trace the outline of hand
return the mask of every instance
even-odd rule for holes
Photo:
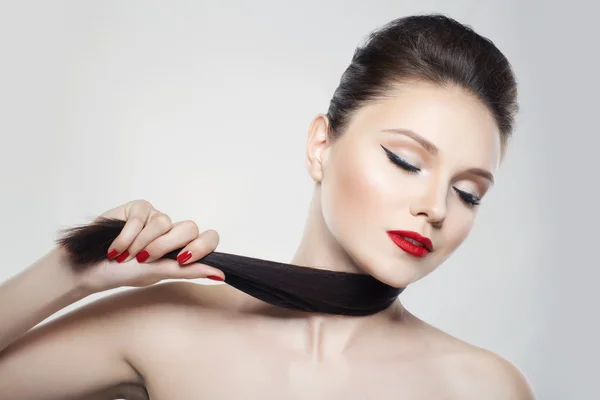
[[[165,279],[187,279],[208,278],[221,281],[225,278],[223,272],[213,267],[195,262],[215,250],[219,242],[219,234],[213,230],[207,230],[201,233],[194,221],[183,221],[172,223],[168,215],[157,210],[147,200],[135,200],[105,212],[100,216],[126,221],[121,232],[110,245],[106,261],[77,272],[77,281],[82,289],[93,293],[124,286],[148,286]],[[165,254],[179,248],[183,248],[178,255],[178,261],[167,259],[158,259]]]

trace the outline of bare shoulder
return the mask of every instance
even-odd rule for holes
[[[228,306],[227,296],[223,294],[219,287],[225,285],[204,285],[183,281],[172,281],[141,288],[131,288],[107,295],[83,305],[41,326],[30,335],[30,341],[39,336],[44,336],[51,332],[59,330],[69,330],[78,335],[85,331],[105,335],[108,331],[116,347],[129,350],[137,347],[145,351],[144,345],[155,341],[157,335],[171,335],[183,330],[196,319],[219,314]],[[210,318],[204,318],[205,325],[210,323]],[[173,327],[183,328],[178,330]]]
[[[98,309],[118,309],[120,314],[127,314],[127,317],[135,317],[137,325],[143,320],[149,323],[153,321],[164,322],[164,318],[175,318],[184,317],[189,318],[190,314],[209,314],[217,310],[221,312],[233,307],[232,302],[232,297],[223,285],[205,285],[184,281],[170,281],[142,288],[137,288],[123,291],[101,299],[91,306]]]
[[[130,289],[104,296],[45,322],[28,332],[2,351],[0,358],[0,393],[0,397],[7,398],[9,392],[15,395],[9,398],[85,398],[93,393],[101,396],[120,393],[137,389],[144,383],[144,372],[149,366],[157,364],[151,357],[160,352],[166,353],[179,341],[173,339],[194,337],[203,332],[197,322],[193,325],[189,321],[198,321],[204,310],[210,310],[210,304],[217,304],[217,290],[196,290],[195,286],[174,282],[137,289]],[[210,322],[210,318],[205,318],[206,324]]]
[[[472,345],[422,321],[417,319],[422,333],[427,337],[428,346],[433,350],[432,359],[437,365],[436,369],[441,375],[446,387],[451,388],[456,397],[465,400],[473,399],[504,400],[535,400],[534,392],[523,372],[515,365],[497,354],[485,349]]]
[[[175,326],[186,328],[200,321],[205,326],[213,324],[217,327],[219,321],[226,320],[231,320],[231,315],[235,312],[239,298],[236,294],[234,289],[224,284],[208,285],[185,281],[170,281],[143,288],[135,289],[123,294],[123,300],[118,300],[121,307],[130,307],[135,317],[137,326],[140,322],[140,318],[150,324],[159,325],[170,332],[176,332]]]
[[[160,355],[173,349],[174,343],[188,343],[213,337],[223,330],[231,316],[226,310],[229,302],[220,285],[206,285],[183,281],[169,281],[142,288],[131,288],[108,295],[85,305],[76,311],[77,319],[90,326],[94,332],[110,331],[110,339],[132,366],[141,374],[153,363],[161,363]]]
[[[473,347],[470,351],[462,352],[452,355],[449,360],[449,376],[452,380],[452,386],[457,393],[461,395],[463,399],[482,399],[480,398],[503,400],[534,400],[535,396],[532,388],[522,371],[516,366],[507,360],[496,354],[480,348]]]
[[[201,285],[184,282],[168,282],[141,288],[133,288],[106,295],[82,305],[54,319],[44,322],[31,331],[27,336],[29,341],[52,332],[63,330],[71,330],[78,333],[83,329],[98,332],[110,330],[111,334],[120,335],[120,333],[134,326],[180,312],[188,307],[202,308],[202,305],[218,304],[216,291],[198,289]],[[116,326],[120,329],[112,329]]]

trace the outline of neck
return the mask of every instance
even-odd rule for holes
[[[250,313],[269,320],[275,320],[282,323],[277,325],[281,331],[281,336],[283,341],[297,351],[317,361],[351,352],[355,347],[380,337],[394,328],[398,329],[410,323],[412,315],[403,306],[399,300],[385,310],[375,314],[364,316],[348,316],[312,313],[280,308],[246,295],[241,292],[232,293],[232,298],[237,298],[237,310],[243,313]]]
[[[295,327],[294,333],[289,333],[293,337],[297,336],[298,343],[304,343],[308,352],[315,354],[321,354],[329,352],[341,352],[350,347],[365,329],[404,321],[405,310],[399,299],[386,310],[372,315],[358,317],[300,312],[293,310],[279,308],[251,297],[245,296],[241,308],[253,313],[285,319]],[[289,263],[300,266],[354,273],[364,274],[360,267],[355,264],[330,233],[323,218],[319,196],[319,189],[317,186],[310,204],[308,216],[301,240],[294,256]]]
[[[308,215],[302,237],[295,254],[290,263],[302,266],[311,266],[314,268],[328,269],[337,271],[355,273],[364,273],[358,265],[352,261],[350,257],[331,234],[324,221],[320,199],[320,190],[318,185],[314,191],[312,200],[310,202]]]

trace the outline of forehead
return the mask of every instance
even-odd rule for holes
[[[498,167],[501,155],[501,142],[499,129],[493,116],[483,102],[462,88],[452,85],[443,86],[419,82],[418,83],[404,84],[388,94],[384,99],[378,100],[362,108],[355,113],[348,130],[354,133],[363,132],[379,132],[385,129],[400,129],[411,130],[432,143],[438,148],[440,157],[450,161],[464,164],[469,167],[479,167],[488,169],[494,172]],[[399,136],[399,140],[407,140]]]

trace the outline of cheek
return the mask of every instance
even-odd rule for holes
[[[348,149],[343,149],[337,154],[344,154],[344,157],[332,157],[328,168],[325,172],[322,184],[322,202],[324,217],[329,229],[336,235],[344,235],[356,230],[366,231],[367,224],[373,224],[377,219],[381,219],[381,214],[387,200],[391,194],[389,190],[389,183],[382,174],[379,164],[365,158],[365,154],[353,152]]]
[[[467,238],[471,231],[474,223],[476,212],[464,208],[460,209],[461,205],[457,205],[457,210],[450,211],[443,227],[444,247],[448,250],[444,253],[450,254],[456,250]]]

